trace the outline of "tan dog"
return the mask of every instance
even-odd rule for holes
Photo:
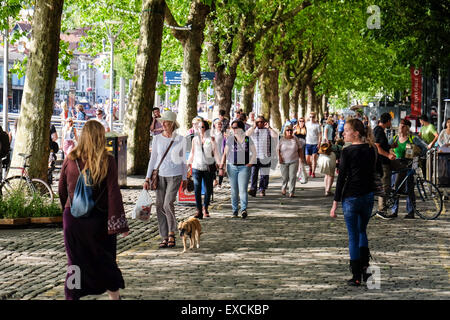
[[[201,226],[199,220],[196,218],[192,217],[188,219],[188,220],[180,222],[178,225],[178,229],[180,232],[180,236],[183,240],[184,249],[182,253],[186,252],[187,248],[187,243],[186,239],[188,235],[190,241],[190,245],[189,249],[193,249],[196,242],[196,247],[199,248],[200,237],[201,231]]]

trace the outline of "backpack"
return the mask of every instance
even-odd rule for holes
[[[101,193],[97,200],[98,201],[94,201],[92,194],[92,180],[90,176],[89,169],[86,170],[86,176],[82,174],[78,164],[78,160],[75,160],[79,173],[79,175],[75,189],[73,198],[71,202],[71,213],[73,217],[78,218],[84,218],[89,217],[105,189]]]
[[[10,149],[10,145],[9,136],[0,126],[0,158],[4,158],[5,157],[9,154]]]

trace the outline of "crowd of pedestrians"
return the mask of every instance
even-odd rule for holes
[[[279,163],[282,178],[281,195],[291,198],[295,196],[295,190],[297,179],[304,183],[303,175],[315,179],[317,168],[324,177],[325,196],[334,196],[333,208],[330,214],[335,217],[338,202],[342,202],[344,214],[349,234],[349,245],[353,277],[349,284],[356,285],[369,276],[364,272],[368,266],[369,253],[366,227],[372,212],[377,182],[381,180],[384,192],[388,192],[404,178],[404,171],[397,172],[411,165],[406,154],[424,155],[438,139],[438,135],[431,129],[426,117],[422,117],[424,128],[417,137],[410,132],[411,124],[407,119],[400,120],[399,133],[388,139],[385,130],[391,127],[392,118],[389,113],[382,114],[378,121],[371,120],[366,116],[346,117],[326,114],[320,122],[315,112],[311,112],[306,119],[294,117],[283,125],[281,134],[272,128],[263,116],[249,117],[239,109],[231,121],[221,112],[218,118],[213,120],[211,131],[207,121],[199,117],[194,118],[189,134],[192,140],[192,145],[188,162],[194,180],[197,211],[195,217],[199,218],[210,217],[208,207],[213,187],[221,185],[225,174],[229,177],[231,189],[231,200],[232,216],[236,217],[240,214],[245,219],[248,215],[248,195],[265,197],[271,170]],[[395,218],[398,213],[398,202],[392,206],[392,212],[384,212],[386,196],[380,196],[377,215],[385,219]],[[414,202],[413,181],[407,180],[407,219],[415,218],[412,206]],[[450,130],[446,127],[439,142],[442,147],[450,147]],[[331,191],[337,172],[338,176],[335,193]],[[159,134],[152,126],[151,130],[155,137]],[[310,173],[303,172],[307,165]],[[202,185],[204,189],[204,200],[202,200]],[[160,117],[155,121],[163,121]],[[150,179],[150,171],[146,179]]]
[[[175,202],[178,192],[192,184],[196,203],[196,219],[211,218],[209,207],[214,187],[221,187],[224,177],[228,177],[230,183],[232,217],[248,218],[248,196],[265,198],[271,170],[279,164],[282,178],[281,196],[294,198],[297,179],[304,183],[310,178],[315,178],[316,167],[324,176],[325,196],[334,196],[330,216],[336,219],[338,204],[341,203],[348,232],[350,265],[353,277],[348,281],[349,285],[358,286],[371,276],[368,272],[370,253],[366,229],[373,209],[377,181],[381,179],[385,193],[405,177],[398,169],[408,168],[410,155],[422,155],[437,142],[443,148],[450,148],[450,118],[440,136],[431,128],[426,117],[421,118],[425,128],[418,136],[411,135],[411,121],[401,119],[398,133],[388,140],[385,130],[391,126],[392,119],[388,113],[382,114],[375,127],[367,117],[355,118],[332,117],[327,115],[319,122],[314,111],[308,115],[308,119],[294,117],[284,125],[281,133],[276,131],[263,116],[248,115],[241,111],[236,112],[236,118],[228,120],[223,111],[211,122],[196,116],[186,137],[176,133],[179,126],[176,113],[167,110],[162,113],[154,107],[150,131],[152,136],[150,159],[142,188],[156,192],[156,211],[160,237],[159,248],[174,248],[176,244],[176,221]],[[68,118],[61,138],[66,159],[62,167],[59,185],[60,200],[64,208],[64,236],[69,265],[75,264],[83,267],[83,290],[66,287],[66,299],[77,299],[88,294],[97,294],[107,290],[112,300],[120,298],[119,289],[124,287],[122,275],[115,261],[117,234],[127,235],[128,230],[117,180],[117,166],[105,150],[105,128],[98,112],[99,121],[87,121],[79,138],[72,119]],[[69,213],[79,173],[88,171],[92,174],[97,213],[86,219],[76,219]],[[407,218],[414,218],[412,207],[414,203],[413,181],[407,180]],[[377,215],[387,220],[398,215],[398,202],[393,206],[390,214],[382,211],[386,197],[381,195]],[[334,195],[331,190],[337,171],[338,176]],[[306,165],[310,171],[306,175]],[[94,268],[101,263],[102,268]]]
[[[209,122],[198,116],[193,119],[192,126],[188,131],[189,159],[186,159],[193,182],[196,196],[197,218],[209,217],[208,206],[214,187],[222,185],[224,175],[229,175],[231,184],[233,216],[238,215],[238,203],[241,202],[241,215],[247,217],[247,195],[265,197],[269,182],[270,171],[279,163],[282,179],[281,195],[294,198],[297,178],[304,184],[310,178],[315,178],[317,168],[324,177],[324,196],[333,196],[332,188],[336,174],[339,170],[342,150],[352,143],[345,139],[345,126],[352,117],[345,119],[343,115],[330,116],[326,114],[319,122],[316,113],[312,112],[308,115],[308,120],[301,117],[297,120],[296,115],[284,124],[281,133],[274,130],[263,116],[255,116],[253,112],[249,116],[240,110],[235,113],[235,118],[230,121],[222,109],[218,118],[213,120],[210,127]],[[405,177],[401,174],[393,175],[393,171],[403,169],[410,163],[405,160],[405,154],[414,146],[414,152],[424,155],[427,149],[431,148],[438,139],[437,134],[424,115],[421,119],[423,123],[423,131],[417,136],[413,136],[410,132],[411,123],[406,119],[400,120],[399,133],[388,140],[386,129],[391,128],[391,114],[386,113],[375,123],[366,116],[355,116],[367,130],[367,137],[376,149],[378,179],[387,194],[395,184],[391,181],[400,181]],[[150,129],[154,142],[163,129],[164,118],[157,107],[153,109],[153,119]],[[380,196],[378,202],[378,216],[386,219],[396,217],[398,209],[395,205],[392,213],[384,212],[386,197]],[[440,143],[443,148],[450,147],[450,129],[446,128],[441,135]],[[414,218],[409,205],[407,218]],[[412,191],[408,201],[414,202]],[[151,179],[151,170],[146,178]],[[410,181],[409,190],[413,187]],[[163,113],[169,115],[170,110]],[[310,169],[306,175],[306,167]]]

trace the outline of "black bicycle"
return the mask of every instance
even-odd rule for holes
[[[428,220],[433,220],[439,217],[443,209],[443,198],[439,189],[431,182],[425,179],[415,171],[419,166],[419,160],[416,156],[413,160],[409,160],[407,168],[392,172],[392,174],[406,172],[405,177],[397,187],[392,188],[390,193],[384,196],[386,199],[384,207],[380,210],[376,210],[378,207],[378,199],[375,200],[374,209],[372,212],[372,216],[376,215],[378,211],[390,212],[396,203],[399,205],[399,197],[406,194],[402,191],[406,188],[406,182],[410,176],[414,176],[415,185],[414,186],[415,202],[410,203],[414,208],[415,213],[423,219]]]

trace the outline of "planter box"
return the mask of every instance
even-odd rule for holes
[[[26,225],[30,223],[30,218],[8,218],[4,219],[0,219],[0,225],[14,226],[17,225]]]
[[[57,216],[59,217],[44,217],[30,218],[31,225],[32,224],[41,224],[58,223],[62,223],[63,221],[63,217],[61,216]]]

